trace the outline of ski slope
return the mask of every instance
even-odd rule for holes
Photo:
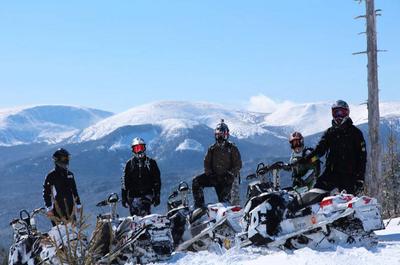
[[[320,250],[318,251],[307,248],[291,251],[275,251],[252,247],[244,249],[232,249],[224,253],[210,253],[205,251],[198,253],[175,253],[168,262],[159,264],[196,265],[216,265],[229,264],[264,265],[268,264],[291,265],[339,265],[377,265],[391,265],[400,264],[400,218],[385,221],[386,226],[386,230],[377,231],[380,243],[375,248],[369,249],[358,247],[347,247],[339,246],[329,249]]]

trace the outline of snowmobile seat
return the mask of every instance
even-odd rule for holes
[[[321,202],[324,197],[329,196],[329,192],[325,190],[317,188],[314,188],[309,191],[296,197],[296,201],[295,199],[288,207],[293,213],[299,210],[316,203]]]
[[[206,207],[201,207],[199,208],[198,208],[194,210],[193,211],[190,215],[189,218],[189,223],[193,223],[197,220],[199,219],[206,213],[207,209]]]

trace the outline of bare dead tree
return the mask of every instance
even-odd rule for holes
[[[381,200],[382,177],[381,172],[381,149],[379,135],[380,122],[379,105],[378,69],[377,55],[379,50],[377,48],[376,21],[376,16],[381,14],[377,13],[381,10],[375,10],[374,4],[374,0],[364,0],[366,4],[366,15],[356,17],[356,19],[361,18],[366,18],[366,30],[367,40],[367,50],[362,52],[354,53],[355,54],[367,54],[368,58],[368,119],[369,131],[370,149],[368,153],[369,165],[369,171],[366,177],[366,185],[367,193]],[[362,2],[361,0],[357,2]]]

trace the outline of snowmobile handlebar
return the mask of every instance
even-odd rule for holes
[[[253,179],[258,177],[259,176],[264,175],[273,170],[280,170],[285,169],[289,169],[294,166],[291,164],[284,163],[283,161],[277,161],[270,165],[266,165],[262,162],[257,165],[256,173],[251,174],[246,177],[246,179]]]
[[[111,204],[116,203],[119,201],[119,198],[117,193],[111,193],[108,197],[107,199],[101,201],[96,204],[97,207],[103,207]]]

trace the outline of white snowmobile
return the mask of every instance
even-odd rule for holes
[[[12,220],[10,223],[13,229],[14,235],[14,242],[10,248],[8,264],[16,265],[25,264],[29,265],[50,264],[66,264],[62,254],[57,255],[57,252],[64,251],[69,251],[68,247],[73,248],[76,255],[79,256],[85,247],[87,243],[85,239],[78,239],[78,230],[69,223],[67,224],[60,224],[51,228],[51,230],[47,233],[43,233],[38,230],[36,224],[36,216],[39,214],[45,215],[45,208],[42,207],[34,210],[30,213],[25,210],[20,210],[20,217]]]
[[[242,231],[239,221],[242,215],[242,211],[240,206],[232,206],[227,203],[220,203],[210,204],[203,208],[199,208],[192,211],[189,207],[188,198],[189,188],[187,182],[181,182],[176,190],[168,198],[168,216],[172,224],[172,231],[175,245],[177,251],[195,251],[210,250],[215,247],[223,247],[227,249],[233,246],[235,242],[235,235]]]
[[[110,212],[104,214],[100,214],[97,218],[96,229],[94,232],[92,240],[98,245],[92,249],[98,249],[98,264],[124,264],[128,262],[143,264],[154,262],[167,260],[173,252],[173,241],[170,228],[170,221],[166,216],[157,214],[151,214],[143,217],[133,216],[119,218],[116,210],[119,199],[117,194],[113,193],[105,200],[98,203],[97,207],[110,206]]]
[[[377,237],[373,231],[385,228],[380,213],[380,207],[376,199],[365,196],[358,197],[344,192],[331,194],[327,191],[319,189],[312,189],[308,192],[301,194],[288,190],[279,188],[279,170],[283,167],[283,162],[278,162],[270,166],[258,165],[256,176],[261,177],[272,171],[272,176],[266,182],[262,181],[250,184],[248,191],[248,200],[244,208],[244,215],[241,222],[244,232],[238,235],[237,239],[243,247],[251,244],[282,248],[283,247],[293,249],[304,247],[319,248],[325,248],[337,244],[351,244],[369,247],[377,244]]]

